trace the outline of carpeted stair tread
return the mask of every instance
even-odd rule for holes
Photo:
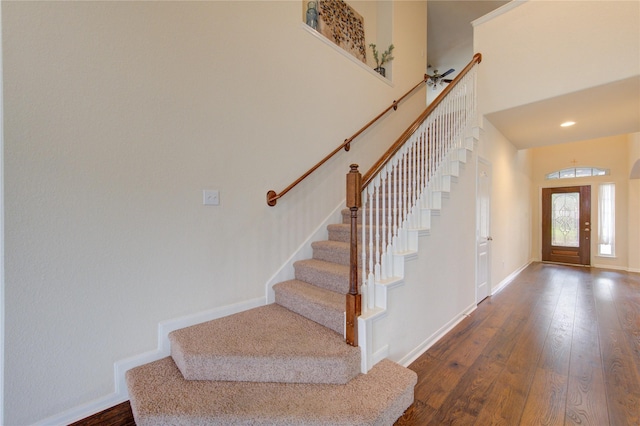
[[[337,224],[331,224],[327,226],[328,234],[328,239],[332,241],[336,241],[350,243],[351,225],[343,223]],[[358,245],[362,244],[361,243],[363,226],[359,223],[357,226],[357,231]],[[387,228],[385,224],[380,227],[380,232],[386,232]],[[370,227],[371,226],[367,225],[363,228],[368,232],[370,231]]]
[[[349,266],[315,259],[306,259],[294,263],[295,277],[297,279],[338,293],[347,294],[349,290]]]
[[[342,336],[317,323],[276,304],[271,304],[171,332],[169,336],[171,344],[171,354],[179,369],[187,380],[212,380],[299,383],[346,383],[360,372],[360,350],[345,343]]]
[[[313,251],[313,258],[319,260],[323,260],[328,262],[332,262],[344,265],[350,265],[350,244],[345,242],[339,241],[323,240],[325,241],[316,241],[311,244]]]
[[[392,425],[413,402],[413,390],[418,378],[414,372],[388,360],[380,361],[368,374],[360,374],[345,385],[226,382],[216,381],[185,381],[171,357],[163,359],[129,370],[126,375],[132,409],[137,426],[200,425],[300,425],[327,426]]]
[[[273,288],[275,292],[275,299],[278,304],[318,323],[336,332],[341,336],[344,336],[345,308],[345,295],[321,288],[305,282],[297,280],[291,280],[276,284]]]

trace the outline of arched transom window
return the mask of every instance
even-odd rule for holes
[[[545,177],[548,180],[554,179],[577,178],[587,177],[594,176],[602,176],[609,175],[610,173],[609,169],[605,169],[596,167],[576,167],[564,169],[547,174]]]

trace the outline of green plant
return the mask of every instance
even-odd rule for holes
[[[389,62],[394,59],[392,52],[394,48],[394,44],[390,44],[388,49],[382,53],[380,57],[375,43],[371,43],[369,46],[372,48],[374,59],[376,63],[376,68],[382,67],[385,63]]]

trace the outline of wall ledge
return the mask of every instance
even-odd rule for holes
[[[353,63],[363,69],[383,82],[391,87],[395,86],[392,81],[384,77],[375,71],[370,67],[366,64],[356,58],[322,35],[322,34],[308,26],[303,21],[300,25],[302,29],[311,35],[343,56],[348,59]]]
[[[473,27],[480,25],[492,20],[497,17],[504,14],[525,3],[530,0],[514,0],[492,11],[487,14],[482,16],[471,22]]]

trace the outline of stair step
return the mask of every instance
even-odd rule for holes
[[[186,381],[171,358],[167,357],[128,371],[126,376],[135,423],[140,426],[185,425],[268,425],[272,426],[297,425],[362,425],[392,425],[412,403],[414,387],[417,382],[417,376],[414,372],[388,360],[381,361],[366,374],[361,374],[345,385],[222,382],[214,381]]]
[[[314,259],[346,265],[350,265],[350,244],[346,242],[325,240],[323,241],[316,241],[311,244],[313,251],[313,257]]]
[[[327,226],[329,240],[333,241],[337,241],[341,242],[350,243],[350,237],[351,229],[350,224],[331,224]],[[358,238],[360,242],[361,236],[361,228],[362,227],[358,226]]]
[[[332,224],[327,226],[328,233],[330,241],[335,241],[339,242],[350,243],[351,228],[351,224],[340,223],[342,224]],[[357,232],[358,244],[360,247],[362,240],[362,225],[358,224],[357,227]],[[379,229],[380,233],[387,233],[388,229],[385,225],[381,225]],[[367,224],[365,227],[365,231],[369,232],[371,227]],[[374,227],[373,233],[376,232]],[[368,239],[368,233],[367,236]]]
[[[349,290],[349,266],[315,259],[308,259],[295,262],[294,265],[296,279],[303,281],[328,290],[343,294],[347,294]]]
[[[271,304],[175,331],[169,334],[172,357],[186,380],[207,380],[300,383],[322,383],[345,384],[360,372],[360,350],[345,343],[341,335],[277,304]]]
[[[344,315],[346,300],[345,295],[324,289],[302,281],[296,280],[291,280],[276,284],[273,288],[275,292],[275,302],[286,308],[318,323],[344,336],[344,327],[345,319]]]

